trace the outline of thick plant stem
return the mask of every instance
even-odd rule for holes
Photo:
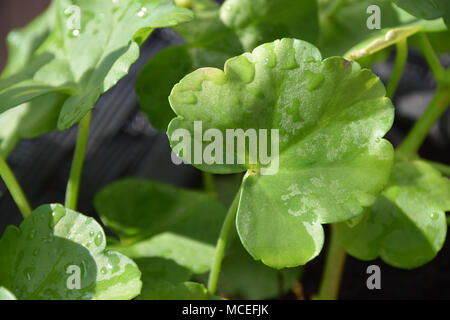
[[[417,121],[408,135],[399,147],[397,151],[403,157],[410,158],[416,155],[420,147],[426,138],[429,132],[433,126],[438,120],[447,108],[450,102],[450,89],[446,84],[438,87],[434,97],[430,104],[418,121]]]
[[[81,121],[79,125],[78,132],[77,140],[69,179],[66,192],[65,206],[69,209],[76,210],[77,206],[80,183],[86,149],[88,138],[91,119],[91,112],[89,112]]]
[[[229,209],[226,217],[222,226],[220,234],[217,242],[216,249],[210,273],[208,285],[208,289],[211,294],[215,294],[216,288],[217,288],[218,280],[222,262],[224,255],[229,232],[233,224],[234,224],[239,202],[240,194],[240,190],[239,190]]]
[[[397,51],[396,55],[396,59],[394,69],[387,87],[387,96],[392,99],[394,95],[399,83],[404,70],[408,55],[407,39],[403,39],[396,44]]]
[[[442,66],[430,42],[426,35],[423,32],[418,35],[418,43],[423,54],[429,66],[432,71],[435,78],[438,83],[442,81],[445,75],[445,70]]]
[[[340,285],[344,269],[346,257],[346,253],[344,249],[339,245],[336,233],[335,226],[331,224],[331,237],[328,250],[327,252],[325,268],[320,286],[319,293],[317,299],[322,300],[335,300],[338,298],[339,290]]]
[[[31,212],[31,207],[21,187],[9,166],[4,158],[0,155],[0,174],[13,198],[23,217],[25,218],[29,216]]]

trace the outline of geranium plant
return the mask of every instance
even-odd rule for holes
[[[412,269],[430,262],[444,245],[447,228],[446,211],[450,211],[450,167],[420,158],[417,151],[450,102],[450,73],[441,64],[428,36],[449,41],[450,6],[446,1],[370,0],[227,0],[221,5],[211,0],[54,0],[48,9],[25,28],[11,32],[8,38],[9,61],[0,78],[0,174],[24,218],[20,226],[8,226],[0,240],[0,299],[214,299],[233,297],[253,299],[273,298],[290,290],[302,273],[302,267],[319,255],[328,240],[328,253],[317,299],[337,299],[346,253],[364,261],[379,258],[397,268]],[[120,80],[139,56],[139,48],[155,28],[172,27],[186,43],[166,48],[153,57],[141,71],[136,84],[141,109],[154,127],[167,133],[175,162],[190,163],[204,174],[205,190],[191,190],[138,178],[126,178],[103,188],[93,202],[101,220],[117,237],[107,237],[99,223],[76,211],[91,115],[97,99]],[[57,129],[65,130],[78,123],[78,136],[64,204],[45,204],[33,209],[5,160],[20,139],[35,137]],[[408,56],[408,44],[421,50],[435,77],[437,87],[434,99],[396,150],[385,137],[395,121],[392,101]],[[396,64],[386,87],[368,67],[396,46]],[[382,29],[368,28],[368,7],[379,7],[382,18]],[[235,195],[225,194],[214,175],[233,175],[227,189],[235,190]],[[326,239],[323,225],[330,225],[331,237]],[[78,14],[79,24],[71,23]]]

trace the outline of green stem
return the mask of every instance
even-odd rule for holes
[[[13,198],[23,217],[25,218],[29,216],[31,212],[31,207],[21,187],[9,166],[4,158],[0,155],[0,174]]]
[[[81,121],[79,124],[77,140],[68,183],[66,193],[65,206],[69,209],[76,210],[77,206],[80,183],[86,149],[88,138],[91,119],[91,112],[89,112]]]
[[[422,32],[418,34],[418,43],[421,50],[428,64],[434,75],[437,82],[441,83],[445,77],[445,70],[442,66],[430,42],[425,33]]]
[[[439,171],[444,175],[450,177],[450,166],[445,164],[440,163],[428,160],[425,160],[426,162],[432,166],[437,170]]]
[[[322,300],[336,300],[338,297],[340,284],[344,269],[346,257],[346,253],[344,249],[339,245],[336,233],[335,226],[331,224],[331,237],[327,254],[324,273],[323,274],[317,299]]]
[[[214,177],[212,174],[202,171],[202,176],[203,184],[205,191],[206,191],[215,197],[216,195],[216,193],[214,185]]]
[[[403,39],[396,44],[397,51],[396,55],[396,59],[394,69],[387,87],[387,96],[392,99],[394,95],[399,83],[404,70],[405,65],[407,60],[408,52],[407,39]]]
[[[418,121],[417,121],[408,135],[401,144],[398,149],[398,153],[404,157],[409,158],[416,155],[420,147],[426,138],[431,129],[448,107],[450,100],[450,89],[446,84],[438,87],[434,97],[430,104]]]
[[[224,255],[229,232],[233,224],[234,224],[239,202],[240,194],[240,190],[239,190],[229,209],[226,217],[222,226],[220,234],[217,242],[216,249],[210,273],[209,278],[208,289],[211,294],[215,294],[217,286],[221,265]]]

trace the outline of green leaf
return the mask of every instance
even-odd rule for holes
[[[211,154],[212,164],[193,164],[199,169],[213,173],[236,173],[248,170],[243,180],[241,197],[237,217],[237,228],[244,246],[253,257],[274,268],[291,267],[304,264],[320,253],[323,242],[323,231],[321,224],[346,220],[361,213],[362,207],[371,205],[388,181],[393,160],[393,147],[381,137],[390,129],[393,119],[393,108],[389,99],[385,98],[385,89],[379,79],[368,70],[361,70],[358,64],[336,57],[322,60],[319,51],[309,43],[292,39],[284,39],[259,46],[254,51],[228,60],[225,65],[225,72],[212,68],[202,68],[188,75],[174,87],[169,100],[178,117],[170,122],[168,133],[172,148],[180,157],[189,162],[189,153],[194,154],[193,146],[200,144],[202,153],[210,143],[194,135],[194,121],[202,121],[203,132],[216,127],[225,138],[227,129],[279,130],[279,159],[279,170],[273,175],[261,174],[261,170],[271,170],[258,159],[257,164],[250,164],[247,153],[230,152],[234,158],[232,164],[226,164],[226,152]],[[187,140],[192,147],[184,153],[172,135],[178,129],[185,129],[182,141]],[[240,165],[237,160],[246,160]]]
[[[105,249],[105,235],[100,225],[91,218],[65,208],[60,205],[55,204],[41,206],[22,222],[19,228],[9,225],[0,241],[0,284],[8,288],[20,299],[130,299],[138,295],[141,289],[140,272],[134,262],[122,254]],[[71,281],[71,275],[77,275],[71,268],[78,269],[81,280],[79,289],[69,285]]]
[[[205,287],[199,283],[189,282],[192,275],[190,271],[178,265],[172,261],[159,258],[141,258],[135,260],[142,272],[143,286],[140,296],[136,299],[143,300],[202,300],[217,299],[217,297],[210,295]]]
[[[333,2],[329,2],[321,5],[320,12],[321,19],[320,28],[321,31],[318,46],[325,56],[332,56],[336,55],[349,56],[356,50],[367,49],[367,53],[361,56],[373,53],[395,43],[400,40],[422,30],[426,32],[435,32],[445,30],[445,26],[441,19],[432,21],[427,21],[419,19],[396,7],[391,0],[348,0],[338,7],[333,7]],[[376,29],[372,30],[367,27],[367,22],[369,18],[374,13],[367,13],[368,6],[376,5],[380,8],[381,20],[381,30]],[[357,58],[364,52],[360,51]]]
[[[410,162],[400,162],[395,165],[390,183],[374,205],[366,211],[362,219],[357,225],[352,227],[344,223],[339,224],[337,229],[340,242],[350,255],[363,260],[371,260],[379,257],[387,263],[395,267],[409,269],[415,268],[432,260],[444,244],[447,228],[445,212],[450,210],[450,181],[444,177],[437,171],[423,161],[414,161]]]
[[[164,183],[133,178],[129,178],[113,183],[99,192],[95,198],[94,202],[96,209],[104,223],[120,236],[122,244],[111,247],[133,258],[146,257],[161,257],[172,260],[196,273],[203,273],[209,270],[214,253],[215,246],[226,211],[224,206],[211,198],[207,193],[177,188]]]
[[[285,37],[298,38],[310,42],[314,42],[318,36],[319,26],[316,0],[290,1],[292,0],[226,0],[221,7],[221,18],[227,26],[234,30],[241,40],[245,50],[249,51],[261,44]]]
[[[3,287],[0,287],[0,300],[16,300],[16,298],[10,291]]]
[[[165,183],[136,178],[127,178],[113,183],[101,190],[94,199],[94,205],[102,221],[118,235],[123,242],[135,242],[165,232],[176,233],[203,242],[214,244],[220,231],[220,227],[225,216],[226,210],[224,206],[213,199],[204,192],[178,188]],[[198,233],[198,229],[203,230]]]
[[[8,66],[5,74],[0,81],[0,113],[33,99],[49,93],[64,93],[70,96],[62,103],[58,121],[58,128],[63,130],[78,122],[95,104],[100,95],[112,87],[127,73],[130,66],[139,57],[139,45],[144,41],[154,28],[170,26],[190,20],[192,16],[191,11],[173,5],[172,0],[125,0],[119,1],[101,0],[97,1],[81,0],[59,0],[53,2],[48,11],[31,26],[16,32],[9,37],[10,51],[14,55],[22,45],[25,51],[17,55]],[[78,27],[75,22],[79,12],[80,22]]]
[[[418,18],[430,20],[445,16],[447,15],[450,16],[450,4],[445,0],[393,0],[394,3],[400,7]]]

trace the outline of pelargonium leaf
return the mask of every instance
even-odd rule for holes
[[[212,68],[202,68],[188,75],[174,87],[169,100],[178,117],[169,124],[168,133],[172,148],[177,155],[202,170],[214,173],[234,173],[247,171],[243,181],[237,217],[238,231],[244,246],[255,259],[260,259],[267,265],[278,268],[295,266],[306,263],[320,252],[323,242],[323,230],[320,224],[342,221],[361,213],[362,207],[371,205],[388,180],[393,160],[393,148],[383,137],[392,125],[394,110],[389,99],[385,98],[385,89],[379,79],[368,70],[361,70],[358,64],[336,57],[322,60],[319,51],[309,43],[293,39],[284,39],[257,47],[253,52],[227,60],[224,71]],[[233,161],[227,161],[226,152],[209,154],[211,164],[190,158],[189,154],[195,155],[194,146],[202,152],[211,144],[194,133],[200,120],[203,131],[216,128],[222,137],[226,137],[226,129],[279,130],[279,156],[272,159],[280,162],[275,174],[261,174],[262,170],[270,170],[276,161],[267,165],[258,160],[256,165],[249,162],[248,153],[230,152]],[[188,143],[192,150],[183,151]],[[179,146],[178,133],[183,138]]]
[[[314,42],[318,36],[319,26],[316,0],[290,1],[292,0],[226,0],[221,7],[221,18],[227,26],[234,30],[238,35],[246,51],[251,50],[260,44],[284,37],[298,38],[310,42]]]
[[[0,284],[6,287],[19,299],[130,299],[138,295],[141,289],[140,272],[135,263],[125,256],[117,252],[106,250],[105,235],[100,225],[92,219],[74,211],[67,209],[60,205],[53,204],[41,206],[22,222],[19,228],[12,226],[8,227],[0,241]],[[71,281],[70,276],[78,268],[80,279],[79,288],[68,285]]]
[[[111,247],[133,258],[148,257],[160,257],[172,260],[195,273],[203,273],[209,270],[214,253],[214,249],[226,211],[224,206],[203,192],[178,188],[164,183],[133,178],[118,181],[108,186],[99,192],[95,198],[95,207],[103,222],[115,232],[121,238],[121,244]]]
[[[337,228],[338,236],[341,243],[348,253],[362,260],[371,260],[379,257],[387,263],[395,267],[409,269],[418,267],[432,260],[444,244],[447,228],[445,212],[450,210],[450,181],[429,165],[422,161],[413,161],[409,162],[398,162],[394,167],[392,177],[388,185],[374,205],[367,210],[362,220],[355,227],[344,223],[339,224]]]
[[[172,26],[191,19],[192,15],[189,10],[175,6],[172,0],[123,0],[119,1],[101,0],[97,1],[81,0],[59,0],[53,2],[48,10],[36,23],[38,30],[28,27],[21,31],[16,32],[9,38],[11,54],[17,53],[21,41],[31,41],[24,44],[24,52],[15,58],[0,81],[0,113],[45,94],[56,92],[66,94],[70,96],[62,103],[58,121],[58,128],[63,130],[78,122],[95,104],[100,95],[105,92],[127,73],[130,66],[139,57],[139,45],[144,41],[154,28]]]

